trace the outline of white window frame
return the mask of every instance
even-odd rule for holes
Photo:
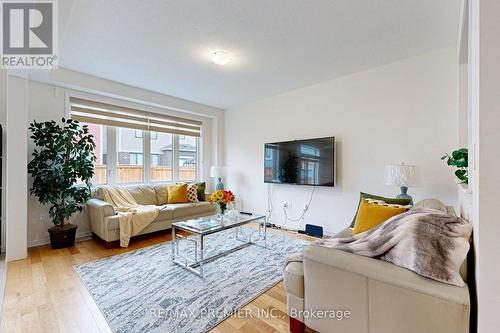
[[[143,182],[134,182],[118,183],[116,177],[116,172],[118,164],[118,151],[119,129],[116,127],[106,126],[108,138],[107,153],[107,184],[112,185],[127,185],[148,184],[171,183],[182,182],[187,180],[179,180],[179,135],[175,134],[172,134],[173,138],[172,143],[173,148],[172,155],[172,161],[173,179],[169,181],[151,181],[150,177],[151,159],[151,136],[149,131],[144,131],[143,136]],[[201,149],[202,137],[196,137],[196,157],[197,165],[195,182],[200,181],[200,175],[202,174],[201,165]]]
[[[202,173],[201,172],[201,145],[202,141],[201,140],[202,136],[198,137],[195,137],[196,143],[196,166],[197,164],[196,173],[196,178],[194,182],[199,182],[201,178]],[[176,169],[177,167],[176,173],[174,173],[174,175],[177,180],[173,181],[176,182],[187,182],[192,181],[194,180],[180,180],[179,177],[179,138],[180,136],[184,136],[185,137],[186,135],[174,135],[177,139],[175,150],[177,153],[177,155],[172,155],[176,157],[173,163],[176,164]],[[175,137],[174,140],[175,142]]]
[[[144,130],[143,135],[143,182],[136,182],[118,183],[116,177],[116,172],[118,164],[118,136],[119,128],[112,126],[106,126],[107,134],[107,182],[100,185],[127,185],[150,184],[169,183],[184,182],[179,179],[179,136],[185,134],[172,134],[173,138],[172,142],[173,146],[172,157],[173,179],[170,181],[162,181],[152,182],[150,179],[151,155],[151,132]],[[196,141],[196,149],[197,161],[196,178],[193,182],[198,182],[202,180],[203,171],[202,166],[203,126],[199,137],[195,137]],[[69,100],[70,96],[91,99],[105,103],[108,102],[95,96],[90,97],[84,93],[78,94],[65,92],[65,114],[66,118],[70,118],[70,104]]]

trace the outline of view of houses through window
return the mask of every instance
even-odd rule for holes
[[[117,142],[117,158],[116,179],[116,183],[139,183],[144,181],[144,151],[143,153],[144,145],[144,135],[137,136],[136,134],[137,130],[125,128],[116,128]],[[142,134],[142,130],[138,132]]]
[[[156,132],[149,132],[149,136],[145,131],[125,128],[111,128],[103,125],[87,124],[96,144],[94,152],[96,156],[95,173],[93,180],[94,184],[118,183],[171,182],[179,180],[186,181],[193,181],[197,179],[198,167],[198,137]],[[145,162],[149,159],[149,172],[145,172]],[[108,140],[108,135],[114,135],[117,140]],[[109,159],[110,153],[117,157],[115,161]],[[150,144],[145,144],[148,139]],[[147,145],[149,150],[145,151]]]
[[[151,132],[151,148],[150,177],[152,182],[163,181],[173,181],[173,140],[174,134]]]
[[[94,142],[96,143],[96,147],[94,151],[96,158],[93,181],[94,184],[103,184],[107,183],[108,178],[107,159],[107,150],[108,146],[107,141],[107,127],[103,125],[93,124],[87,124],[89,128],[89,132],[94,136]]]
[[[196,180],[197,156],[197,138],[191,136],[179,135],[179,156],[178,160],[179,168],[179,180],[186,181],[192,181]]]

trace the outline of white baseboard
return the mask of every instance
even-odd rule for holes
[[[47,237],[42,239],[36,240],[32,240],[27,243],[28,248],[40,246],[50,244],[50,239],[51,238]],[[77,231],[76,235],[75,240],[77,242],[88,240],[92,238],[92,232],[90,231],[87,231],[79,233]]]

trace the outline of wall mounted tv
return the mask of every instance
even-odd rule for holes
[[[266,143],[264,149],[264,183],[305,185],[318,186],[328,186],[333,187],[335,182],[335,137],[328,137],[326,138],[308,139],[283,142],[270,143]]]

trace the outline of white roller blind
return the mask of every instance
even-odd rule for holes
[[[201,129],[202,122],[195,120],[149,112],[137,109],[114,105],[75,97],[70,97],[70,110],[71,118],[82,122],[100,124],[104,125],[160,132],[200,137]]]

